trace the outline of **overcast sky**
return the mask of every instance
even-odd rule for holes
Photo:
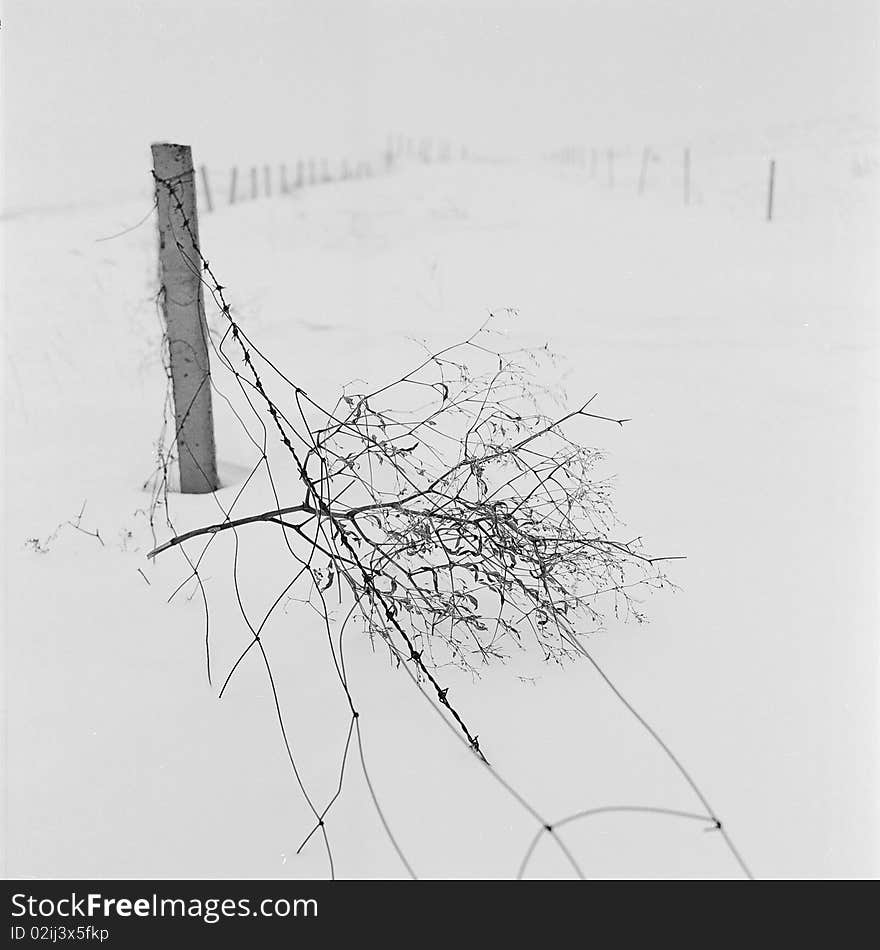
[[[2,21],[5,182],[9,207],[78,200],[141,188],[151,140],[192,143],[198,159],[212,164],[272,162],[325,153],[332,157],[382,143],[386,131],[447,137],[483,148],[546,151],[566,141],[590,143],[697,140],[716,129],[762,130],[765,126],[857,114],[871,121],[878,115],[880,5],[874,0],[503,0],[136,0],[4,0]]]

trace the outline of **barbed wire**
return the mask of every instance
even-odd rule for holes
[[[216,537],[231,531],[233,542],[232,576],[235,600],[251,639],[229,668],[218,694],[221,698],[247,656],[257,651],[269,685],[285,754],[314,822],[297,850],[299,854],[316,835],[323,841],[331,879],[337,875],[326,819],[343,792],[347,765],[355,748],[372,804],[388,839],[410,878],[418,877],[393,832],[369,775],[362,718],[345,663],[344,636],[358,623],[375,648],[379,644],[480,767],[538,826],[516,874],[522,878],[543,835],[548,836],[579,878],[585,879],[583,868],[560,834],[561,827],[615,810],[698,821],[719,832],[742,873],[753,876],[696,782],[655,730],[622,695],[580,640],[589,628],[600,629],[606,602],[617,616],[644,619],[634,591],[672,586],[659,566],[671,558],[645,554],[639,539],[621,542],[610,534],[615,521],[608,483],[592,475],[600,454],[565,435],[564,425],[580,417],[623,425],[627,421],[588,411],[594,399],[552,418],[543,411],[531,366],[537,355],[527,350],[504,351],[487,345],[488,322],[463,342],[432,352],[408,373],[371,392],[345,390],[331,409],[320,405],[258,348],[239,322],[209,261],[204,256],[180,196],[181,177],[161,179],[154,174],[156,189],[166,188],[183,233],[174,230],[178,252],[215,304],[224,325],[215,333],[202,321],[205,340],[243,398],[250,424],[211,378],[210,386],[235,416],[257,456],[248,476],[227,506],[213,493],[221,519],[179,534],[169,511],[170,472],[180,447],[169,429],[173,413],[167,343],[163,350],[167,389],[151,494],[152,558],[175,547],[184,557],[189,573],[168,600],[194,580],[203,601],[207,676],[212,685],[210,603],[199,569]],[[656,742],[700,801],[704,814],[644,805],[611,805],[583,810],[552,822],[492,764],[477,733],[440,679],[445,668],[473,672],[530,644],[548,663],[587,658],[616,697]],[[273,670],[262,637],[266,624],[297,585],[306,586],[305,602],[316,610],[327,638],[329,657],[349,717],[334,791],[324,804],[308,789],[290,739]],[[293,565],[292,575],[258,619],[245,608],[239,585],[239,531],[258,523],[277,526]],[[245,490],[260,472],[265,476],[274,507],[233,518]],[[270,463],[270,442],[292,468],[302,499],[292,505]],[[337,622],[325,596],[333,588],[346,616]],[[160,509],[171,538],[158,542]],[[269,393],[276,385],[285,389],[286,404]],[[412,405],[420,392],[428,401]]]

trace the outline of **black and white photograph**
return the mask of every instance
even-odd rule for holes
[[[447,882],[555,882],[545,892],[602,881],[876,880],[880,871],[880,355],[880,6],[873,0],[5,0],[1,7],[4,642],[2,859],[12,943],[68,939],[124,942],[121,929],[176,915],[161,886],[206,881],[205,896],[240,900],[229,914],[204,900],[187,916],[309,917],[308,883],[419,881],[393,899]],[[103,899],[38,904],[41,883],[104,881]]]

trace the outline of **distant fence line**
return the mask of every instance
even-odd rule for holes
[[[778,200],[780,181],[789,192],[802,164],[799,157],[812,148],[821,161],[838,163],[827,169],[829,185],[841,185],[848,179],[880,173],[877,139],[866,141],[842,141],[829,145],[779,145],[776,149],[758,145],[751,149],[719,150],[711,145],[703,150],[684,145],[610,147],[566,146],[542,157],[546,160],[581,174],[606,190],[621,193],[633,193],[640,198],[652,193],[671,195],[685,207],[705,203],[701,184],[713,179],[722,204],[734,200],[738,205],[747,204],[754,210],[754,216],[770,222],[791,214],[791,205]]]
[[[208,213],[221,207],[266,198],[294,194],[306,188],[327,184],[367,179],[392,172],[404,163],[448,163],[456,160],[465,161],[471,156],[467,147],[453,145],[450,141],[399,135],[389,137],[383,150],[369,158],[354,160],[350,156],[332,161],[326,156],[299,159],[294,163],[265,164],[242,167],[234,164],[220,184],[218,173],[212,173],[205,163],[199,166],[198,183],[201,207]]]
[[[589,177],[597,180],[600,176],[599,151],[604,151],[606,160],[605,165],[604,184],[610,189],[615,189],[615,160],[626,154],[619,149],[609,148],[602,150],[577,146],[567,146],[548,156],[551,161],[584,169],[589,168]],[[662,160],[661,153],[648,144],[642,148],[635,190],[639,197],[645,195],[648,188],[651,167]],[[680,182],[682,201],[686,207],[693,202],[691,147],[684,146],[677,152],[680,156]],[[767,221],[773,221],[773,196],[775,181],[776,161],[772,157],[769,161],[769,181],[765,206]],[[622,183],[618,179],[617,188]]]
[[[769,222],[792,211],[784,198],[796,171],[789,147],[781,146],[778,151],[787,159],[768,149],[726,152],[666,144],[658,146],[566,146],[542,157],[546,160],[580,172],[608,191],[633,193],[640,198],[663,192],[674,196],[684,207],[705,204],[702,186],[711,174],[718,182],[722,200],[751,204],[757,216]],[[457,161],[481,160],[466,147],[438,138],[395,135],[388,137],[385,148],[365,158],[312,156],[290,163],[235,165],[225,171],[199,165],[197,179],[200,208],[209,213],[226,206],[267,198],[292,195],[320,185],[358,181],[389,174],[408,164],[445,164]],[[848,174],[856,178],[880,173],[880,157],[876,156],[878,142],[873,141],[840,143],[841,149],[853,151]],[[719,162],[742,166],[736,173],[719,178]],[[837,176],[847,176],[847,169],[836,169]],[[778,201],[780,180],[783,187],[782,202]]]

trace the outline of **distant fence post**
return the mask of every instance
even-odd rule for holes
[[[229,198],[229,204],[235,203],[236,199],[237,171],[237,166],[232,168],[231,176]]]
[[[258,177],[258,169],[255,167],[251,167],[251,197],[253,201],[259,197]]]
[[[775,175],[775,160],[771,160],[769,170],[768,194],[767,211],[767,220],[772,222],[773,210]]]
[[[288,181],[286,164],[282,163],[280,167],[280,190],[282,194],[288,194],[290,189]]]
[[[158,217],[161,294],[168,343],[176,426],[176,439],[181,493],[211,493],[218,489],[207,328],[204,310],[193,165],[190,146],[160,143],[151,146],[155,179]]]
[[[644,194],[649,161],[650,161],[651,152],[650,148],[646,146],[643,151],[638,188],[638,193],[640,196]]]
[[[269,165],[265,165],[263,169],[264,175],[264,194],[267,198],[271,196],[271,168]]]
[[[213,211],[213,204],[208,173],[206,166],[203,163],[200,167],[200,172],[202,180],[204,196],[205,194],[206,209],[209,213]]]
[[[295,186],[298,190],[303,187],[305,183],[304,172],[304,164],[302,160],[297,160],[297,169]]]
[[[683,154],[683,189],[684,203],[687,207],[690,203],[691,187],[691,162],[690,149],[686,147]]]

